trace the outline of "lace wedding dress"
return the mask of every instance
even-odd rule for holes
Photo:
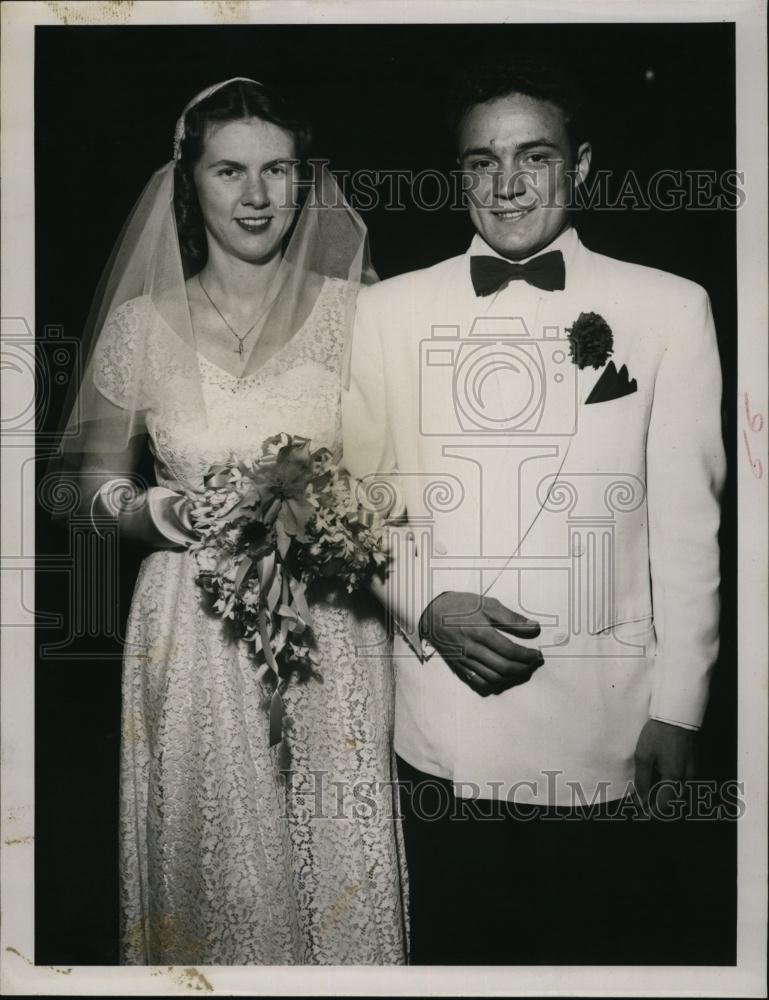
[[[373,598],[330,592],[310,603],[320,659],[319,678],[290,680],[284,695],[289,773],[283,775],[268,742],[267,695],[245,643],[227,638],[220,620],[206,611],[206,597],[196,583],[196,559],[189,551],[155,551],[142,562],[131,605],[124,662],[120,801],[122,961],[127,964],[383,964],[405,962],[405,864],[396,807],[391,739],[393,686],[384,628]],[[174,395],[174,332],[154,322],[147,378],[158,381],[151,396],[164,402],[147,413],[147,426],[160,486],[199,487],[208,468],[235,453],[247,459],[267,437],[281,431],[303,435],[340,453],[339,369],[342,351],[340,283],[328,280],[310,316],[291,341],[256,373],[241,380],[200,356],[208,423],[205,432],[191,431],[182,400]],[[118,406],[131,364],[132,343],[152,302],[141,297],[125,303],[111,318],[101,341],[94,374],[99,390]]]

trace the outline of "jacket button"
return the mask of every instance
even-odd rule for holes
[[[448,550],[447,547],[443,542],[439,540],[435,540],[434,545],[434,550],[437,554],[442,555],[446,555]]]

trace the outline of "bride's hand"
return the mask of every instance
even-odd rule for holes
[[[137,491],[135,484],[124,478],[116,478],[106,482],[98,489],[91,502],[91,514],[106,515],[116,517],[121,534],[131,539],[154,548],[171,549],[186,547],[197,538],[190,516],[192,501],[185,495],[164,487],[153,486]]]
[[[150,487],[147,491],[147,505],[153,527],[166,541],[172,543],[171,547],[187,546],[197,538],[190,514],[193,504],[191,498],[183,494],[174,492],[163,487]]]

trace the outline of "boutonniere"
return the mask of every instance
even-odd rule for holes
[[[582,312],[572,326],[567,329],[572,362],[576,364],[581,369],[591,366],[596,369],[606,364],[609,357],[613,352],[613,335],[610,327],[604,318],[599,314],[591,312]]]

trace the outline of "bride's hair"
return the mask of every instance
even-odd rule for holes
[[[292,134],[295,141],[297,158],[304,162],[308,154],[311,138],[310,125],[298,115],[281,96],[263,85],[254,82],[237,80],[226,85],[187,111],[179,158],[175,166],[174,189],[174,211],[185,277],[190,277],[202,269],[207,259],[207,239],[193,174],[193,170],[201,155],[207,126],[212,123],[218,124],[255,117],[284,129]]]

